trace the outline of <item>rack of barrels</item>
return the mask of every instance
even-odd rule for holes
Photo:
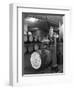
[[[24,34],[24,54],[28,53],[32,53],[32,52],[37,50],[40,49],[41,43],[40,39],[38,38],[33,37],[32,33],[31,32],[27,32],[29,33]]]
[[[39,38],[33,37],[32,33],[30,32],[26,33],[28,34],[24,34],[24,54],[25,58],[26,62],[25,60],[26,65],[24,65],[31,69],[32,68],[36,70],[40,70],[38,69],[43,68],[47,66],[48,66],[49,62],[50,64],[51,58],[51,52],[48,47],[47,45],[49,44],[46,42],[50,42],[48,41],[44,42],[46,41],[41,41],[41,40],[40,36]]]
[[[41,68],[45,68],[49,66],[53,66],[57,65],[57,63],[57,59],[59,62],[58,63],[61,63],[61,65],[63,60],[64,59],[60,58],[64,56],[60,53],[64,53],[62,52],[63,48],[61,48],[62,46],[62,44],[58,46],[58,50],[56,47],[57,44],[52,42],[54,42],[54,39],[50,40],[52,39],[45,40],[41,40],[41,39],[42,38],[33,36],[32,32],[26,32],[28,33],[24,34],[24,63],[25,63],[24,67],[35,70],[37,71],[43,69]],[[57,55],[56,53],[56,48],[58,51]],[[53,65],[50,65],[51,64]]]

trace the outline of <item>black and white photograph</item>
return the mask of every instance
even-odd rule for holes
[[[70,54],[72,54],[72,52],[70,52],[70,48],[69,48],[71,40],[72,41],[73,41],[70,37],[71,30],[70,25],[71,22],[70,19],[71,12],[69,8],[61,7],[47,6],[49,7],[43,6],[31,6],[30,8],[30,5],[26,6],[26,4],[11,4],[10,7],[10,56],[9,69],[10,71],[9,75],[10,81],[10,85],[15,86],[36,85],[47,85],[47,84],[51,86],[51,83],[53,87],[53,84],[56,85],[60,87],[58,84],[65,83],[70,83],[71,77],[72,77],[71,74],[72,70],[71,67],[73,62],[71,60],[72,57],[69,57]]]
[[[52,14],[46,13],[48,14],[44,13],[26,13],[22,12],[22,75],[29,74],[45,74],[50,73],[48,74],[55,73],[63,73],[63,62],[64,64],[63,57],[63,32],[64,28],[63,19],[64,15],[62,14]]]

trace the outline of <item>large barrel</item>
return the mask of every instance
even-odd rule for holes
[[[37,69],[48,67],[49,63],[50,65],[51,59],[51,52],[49,50],[43,49],[45,50],[38,50],[32,53],[30,59],[31,67],[36,70],[39,70]]]

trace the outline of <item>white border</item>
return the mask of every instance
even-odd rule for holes
[[[43,79],[41,78],[48,77],[48,79],[51,84],[52,81],[52,83],[56,81],[59,82],[59,78],[61,82],[65,82],[63,81],[66,80],[68,81],[70,76],[69,76],[70,74],[69,69],[70,71],[69,66],[70,68],[69,63],[69,58],[67,57],[68,53],[68,51],[66,47],[67,42],[68,43],[67,39],[70,27],[70,9],[66,8],[56,8],[52,7],[46,8],[32,7],[34,8],[30,7],[31,8],[27,7],[24,7],[24,5],[14,4],[12,5],[10,5],[10,12],[11,10],[10,15],[10,32],[11,30],[10,37],[11,39],[10,46],[12,49],[10,51],[10,60],[11,58],[10,63],[10,84],[13,85],[20,85],[31,84],[31,83],[35,84],[37,80],[38,81],[39,79],[39,83],[43,83]],[[35,75],[28,75],[26,76],[26,75],[22,77],[22,43],[21,45],[22,39],[22,12],[27,12],[42,13],[46,13],[59,14],[63,14],[65,15],[64,20],[64,61],[65,59],[64,64],[65,64],[64,67],[65,65],[64,70],[64,75],[56,74],[49,74],[39,75],[41,74],[37,75],[39,74]],[[33,78],[31,77],[26,77],[28,76],[34,76]],[[38,77],[38,76],[42,76],[43,77]],[[45,81],[47,82],[46,78]],[[58,79],[55,78],[57,77]]]

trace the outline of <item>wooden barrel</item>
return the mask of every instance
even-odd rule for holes
[[[39,69],[41,66],[42,61],[41,60],[40,54],[37,52],[33,52],[30,59],[30,62],[33,69]]]
[[[34,45],[34,50],[38,50],[39,49],[39,45],[37,44]]]
[[[33,40],[33,36],[31,35],[29,35],[29,42],[32,42]]]
[[[28,53],[34,52],[33,51],[33,45],[29,45],[28,48]]]
[[[33,40],[32,32],[28,32],[29,43],[30,42],[34,41]]]
[[[49,63],[50,65],[51,59],[51,52],[50,51],[45,49],[46,50],[38,50],[32,53],[30,58],[30,62],[33,69],[38,70],[38,69],[48,67]]]

